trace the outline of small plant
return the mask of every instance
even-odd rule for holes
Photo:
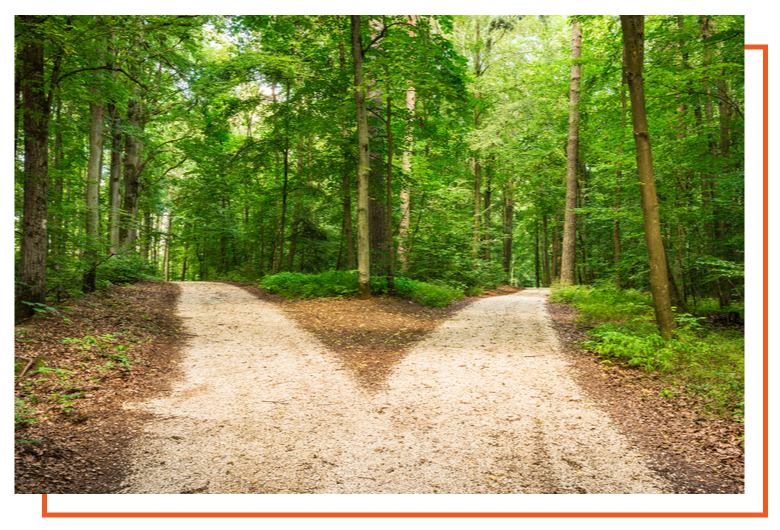
[[[61,368],[52,368],[43,366],[38,368],[37,372],[44,374],[54,374],[59,381],[64,383],[68,381],[69,377],[75,373],[73,371],[65,370]]]
[[[672,391],[668,389],[663,389],[661,392],[661,396],[665,398],[674,398],[674,395]]]
[[[43,303],[22,301],[22,303],[27,305],[31,307],[33,311],[39,314],[46,314],[50,312],[57,312],[56,308],[47,305]]]
[[[34,409],[30,408],[25,400],[15,396],[15,424],[31,424],[38,420],[38,418],[31,417],[38,412]]]

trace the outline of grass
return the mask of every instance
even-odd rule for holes
[[[329,271],[317,274],[307,274],[286,272],[264,277],[258,285],[274,294],[278,294],[290,299],[329,298],[358,295],[358,271]],[[371,277],[371,294],[387,294],[412,300],[424,306],[435,307],[446,307],[453,301],[465,297],[461,291],[442,284],[436,285],[400,277],[394,279],[395,290],[391,293],[388,287],[386,278]]]
[[[588,332],[589,340],[583,343],[584,347],[598,354],[607,362],[622,362],[661,376],[667,386],[684,389],[705,399],[708,411],[719,416],[730,416],[739,421],[744,420],[744,338],[741,332],[730,329],[711,329],[703,324],[704,317],[678,314],[676,318],[678,327],[672,339],[664,342],[652,321],[653,309],[649,294],[631,290],[620,290],[612,286],[598,287],[575,286],[553,289],[551,301],[574,305],[581,313],[579,320],[592,327]],[[673,398],[675,393],[667,390],[664,397]],[[705,304],[706,309],[715,309]]]

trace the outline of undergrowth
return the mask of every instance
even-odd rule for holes
[[[317,274],[308,274],[285,272],[264,277],[258,286],[274,294],[278,294],[290,299],[325,298],[352,296],[358,294],[358,278],[357,271],[330,271]],[[400,277],[394,278],[394,289],[391,293],[385,277],[370,277],[371,293],[381,295],[387,294],[412,300],[424,306],[435,307],[446,307],[454,300],[463,298],[463,293],[455,288],[442,284],[436,285]]]
[[[593,327],[587,332],[589,339],[581,345],[598,354],[608,363],[613,361],[625,363],[659,375],[669,387],[681,388],[704,397],[709,411],[720,416],[730,416],[739,421],[744,420],[744,337],[741,332],[731,329],[713,329],[704,325],[705,317],[682,314],[676,314],[677,328],[672,339],[664,341],[652,320],[653,310],[649,294],[633,290],[620,290],[611,286],[598,287],[574,286],[554,288],[550,299],[554,302],[571,304],[581,312],[579,320]],[[667,389],[661,394],[668,398],[674,398],[674,392]]]

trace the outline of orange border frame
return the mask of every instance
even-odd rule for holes
[[[640,518],[768,518],[768,294],[768,44],[761,45],[745,45],[746,50],[763,50],[763,257],[763,383],[764,387],[763,402],[763,421],[764,425],[763,440],[763,512],[624,512],[571,512],[567,513],[541,512],[354,512],[88,512],[49,512],[47,506],[47,494],[42,494],[42,518],[49,518]]]

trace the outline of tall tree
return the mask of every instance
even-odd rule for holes
[[[361,15],[350,15],[351,27],[354,80],[354,93],[356,108],[356,116],[358,139],[358,170],[357,219],[358,243],[357,247],[358,263],[358,295],[360,299],[370,299],[369,223],[368,214],[368,183],[370,166],[368,125],[366,103],[366,89],[363,72],[363,55],[361,21]]]
[[[568,285],[576,283],[575,274],[577,217],[575,211],[577,204],[577,200],[579,137],[579,101],[581,70],[582,23],[575,20],[572,25],[571,64],[569,100],[569,124],[566,154],[567,159],[565,212],[561,267],[561,284]]]
[[[22,238],[15,314],[17,319],[33,315],[33,304],[46,304],[46,267],[47,247],[48,143],[50,102],[45,91],[44,80],[44,16],[30,15],[21,15],[22,31],[25,37],[21,55],[21,84],[24,139],[24,171],[23,176],[24,204],[22,222]]]
[[[674,316],[671,305],[666,258],[662,240],[659,207],[656,192],[646,108],[643,74],[644,50],[644,15],[621,15],[625,65],[630,97],[632,118],[644,225],[645,240],[648,250],[650,274],[650,286],[658,328],[661,335],[666,340],[670,339],[675,328]]]
[[[86,212],[85,233],[86,237],[85,254],[86,261],[83,279],[83,290],[88,293],[95,290],[99,250],[101,246],[99,225],[100,221],[99,195],[100,183],[102,177],[104,108],[103,95],[100,88],[103,84],[104,72],[98,70],[93,73],[95,88],[91,91],[93,99],[90,103],[89,151],[86,180]],[[101,63],[103,59],[102,43],[98,40],[97,63]],[[103,26],[98,19],[97,25]]]

